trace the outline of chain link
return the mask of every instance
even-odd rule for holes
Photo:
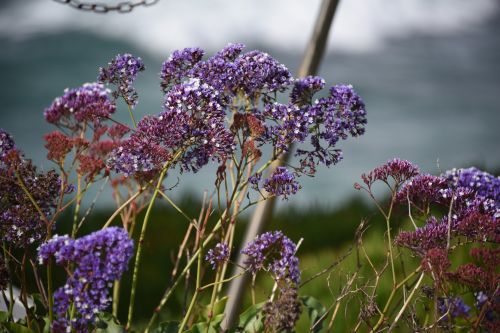
[[[115,5],[108,5],[104,3],[100,2],[89,2],[77,0],[53,0],[55,2],[68,5],[73,8],[84,11],[99,13],[106,13],[110,12],[127,13],[131,12],[135,8],[141,6],[148,7],[157,4],[160,0],[141,0],[133,2],[131,1],[120,2]]]

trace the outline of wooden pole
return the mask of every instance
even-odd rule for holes
[[[297,75],[300,78],[310,75],[315,75],[317,72],[326,48],[329,32],[337,6],[340,0],[323,0],[317,17],[313,32],[310,38]],[[245,291],[249,283],[249,274],[246,274],[241,277],[232,281],[229,288],[228,299],[225,309],[225,316],[222,325],[224,330],[233,327],[236,323]],[[275,204],[275,197],[261,202],[257,205],[247,228],[245,236],[242,244],[245,245],[255,238],[262,230],[265,223],[272,215]],[[282,156],[269,167],[269,175],[279,166],[286,164],[294,147],[291,146],[288,153]],[[232,275],[241,274],[241,266],[243,266],[245,257],[239,253],[237,260],[238,265],[236,265]]]

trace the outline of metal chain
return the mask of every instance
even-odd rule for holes
[[[141,6],[147,7],[154,5],[160,1],[158,0],[145,0],[120,2],[115,5],[110,5],[100,2],[89,2],[77,0],[52,0],[59,3],[68,5],[73,8],[84,11],[99,13],[117,12],[120,13],[127,13],[131,12],[135,8]]]

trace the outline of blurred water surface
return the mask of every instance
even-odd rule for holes
[[[352,83],[366,102],[368,113],[367,133],[362,137],[340,144],[346,158],[335,167],[320,170],[315,178],[302,178],[303,190],[290,201],[299,206],[336,206],[357,193],[351,187],[361,173],[395,156],[409,159],[420,165],[424,171],[434,173],[453,167],[476,165],[491,169],[500,168],[500,44],[500,18],[498,2],[485,0],[469,1],[379,1],[343,1],[338,11],[329,49],[320,70],[328,84]],[[259,48],[269,53],[285,64],[293,71],[297,68],[320,1],[242,1],[239,7],[228,1],[161,1],[156,7],[136,9],[131,15],[109,14],[105,16],[80,12],[51,1],[29,1],[4,3],[0,8],[0,126],[14,135],[19,147],[46,169],[52,167],[45,159],[42,135],[53,128],[43,121],[43,110],[67,87],[74,87],[96,79],[98,67],[104,65],[118,53],[130,52],[143,57],[148,70],[136,81],[141,101],[136,111],[141,115],[161,112],[162,97],[158,84],[158,74],[162,62],[173,49],[198,45],[212,54],[230,41],[245,42],[249,49]],[[201,188],[212,188],[214,167],[210,167],[192,177],[184,177],[175,192],[177,196],[187,193],[201,194]],[[129,119],[124,109],[116,116],[125,122]],[[175,175],[171,175],[172,184],[176,182]]]

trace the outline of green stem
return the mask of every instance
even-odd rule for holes
[[[181,333],[184,329],[190,316],[196,302],[196,300],[198,296],[201,283],[201,275],[202,261],[203,245],[203,241],[201,241],[200,244],[198,259],[197,271],[196,282],[196,287],[191,301],[187,311],[179,327],[178,333]]]
[[[131,106],[128,104],[127,100],[125,100],[128,107],[129,114],[131,118],[134,128],[137,128],[137,123],[133,114]]]
[[[153,314],[144,332],[144,333],[148,333],[151,327],[156,320],[159,313],[173,293],[176,288],[184,278],[190,268],[200,255],[201,252],[199,248],[191,257],[186,265],[182,271],[174,282],[171,287],[166,290],[163,296]],[[205,246],[211,241],[215,234],[215,232],[219,230],[222,225],[221,221],[223,220],[227,212],[227,207],[223,215],[219,220],[212,231],[207,237],[203,243],[203,246]]]
[[[165,175],[169,166],[167,164],[163,169],[159,177],[158,182],[147,209],[144,219],[138,243],[138,246],[135,260],[131,290],[129,307],[127,323],[126,328],[130,328],[132,322],[136,290],[137,286],[138,274],[141,258],[144,240],[147,227],[150,217],[155,200],[158,194]]]
[[[77,188],[75,209],[73,217],[73,223],[71,237],[75,238],[76,233],[78,225],[78,217],[81,204],[81,175],[79,174],[77,178]]]

